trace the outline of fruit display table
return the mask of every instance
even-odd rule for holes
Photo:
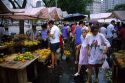
[[[120,51],[118,52],[113,54],[113,83],[124,83],[125,79],[124,80],[125,74],[125,51]]]
[[[26,69],[28,66],[36,61],[38,61],[36,60],[40,57],[38,55],[34,55],[34,58],[31,60],[19,61],[15,61],[12,59],[16,56],[12,55],[10,59],[10,56],[6,58],[5,57],[5,62],[1,63],[0,64],[0,81],[1,79],[0,83],[28,83],[27,74],[27,69]],[[36,65],[34,65],[36,74],[37,74],[36,69],[37,68]]]
[[[3,52],[7,47],[5,44],[4,46],[0,46],[0,53],[4,53]]]

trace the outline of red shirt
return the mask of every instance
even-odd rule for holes
[[[122,29],[121,27],[120,34],[121,38],[124,39],[125,39],[125,27],[123,27]]]
[[[60,39],[60,46],[63,46],[63,39],[61,34]]]
[[[71,27],[71,30],[73,34],[75,34],[76,26],[74,23]]]

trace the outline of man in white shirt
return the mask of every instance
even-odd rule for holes
[[[60,30],[55,24],[54,26],[54,21],[50,20],[48,23],[48,24],[50,28],[50,35],[49,33],[50,41],[50,47],[52,54],[51,53],[51,58],[52,62],[50,66],[47,67],[51,68],[54,68],[55,65],[57,65],[57,50],[59,47],[60,38],[59,40],[60,36]]]
[[[112,44],[113,36],[115,29],[114,30],[115,21],[113,19],[111,22],[107,27],[107,39],[109,40],[110,44]]]

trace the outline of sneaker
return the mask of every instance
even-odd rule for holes
[[[74,74],[74,76],[78,76],[81,75],[77,72],[78,73]]]

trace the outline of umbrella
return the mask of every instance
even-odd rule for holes
[[[76,14],[69,14],[66,18],[65,16],[63,20],[66,21],[78,21],[83,19],[87,16],[83,16],[85,15],[78,13],[74,13]]]

